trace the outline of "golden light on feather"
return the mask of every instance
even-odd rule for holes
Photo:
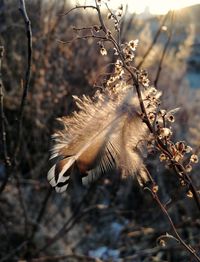
[[[95,95],[94,99],[84,96],[82,98],[74,97],[77,106],[81,111],[75,112],[69,117],[64,117],[60,120],[63,125],[63,129],[56,132],[53,136],[54,144],[52,148],[52,152],[51,159],[55,162],[48,174],[48,179],[51,185],[55,188],[57,192],[62,192],[66,190],[75,173],[78,169],[80,175],[84,176],[84,184],[93,179],[115,167],[122,171],[122,176],[126,177],[132,175],[141,174],[145,181],[147,178],[144,172],[145,168],[142,157],[142,143],[139,141],[145,141],[148,137],[149,133],[147,127],[143,122],[140,115],[140,109],[138,99],[136,95],[133,91],[133,87],[127,85],[123,82],[119,82],[114,89],[107,86],[101,94],[98,90]],[[145,97],[151,93],[151,88],[142,95]],[[150,111],[155,110],[155,108],[149,108]]]

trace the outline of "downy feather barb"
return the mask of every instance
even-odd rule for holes
[[[142,150],[143,142],[148,139],[149,133],[148,129],[142,120],[138,99],[132,86],[128,85],[122,81],[115,86],[115,88],[107,87],[102,91],[97,91],[92,99],[84,95],[83,98],[73,97],[79,110],[71,115],[73,116],[63,117],[59,119],[63,125],[63,129],[58,131],[52,136],[54,143],[51,152],[51,159],[54,163],[48,173],[48,180],[58,193],[66,190],[70,181],[78,170],[84,184],[113,168],[118,168],[121,172],[123,178],[129,175],[140,175],[139,180],[147,180],[146,169],[143,163]],[[146,97],[151,96],[152,88],[147,88],[142,95],[147,112],[155,112],[156,107],[148,104]],[[160,93],[155,96],[159,99]]]

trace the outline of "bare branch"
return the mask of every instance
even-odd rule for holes
[[[41,207],[38,214],[36,221],[36,223],[34,225],[31,235],[29,239],[29,242],[31,242],[34,237],[36,232],[37,232],[38,228],[39,225],[45,213],[49,198],[50,198],[52,192],[52,188],[49,188],[41,205]]]
[[[166,53],[172,38],[173,29],[172,28],[174,21],[174,12],[172,12],[171,17],[171,23],[169,31],[167,35],[167,40],[164,46],[161,58],[159,63],[157,72],[154,82],[155,87],[157,87],[158,82],[162,68],[162,66],[165,56]]]
[[[23,112],[27,97],[28,92],[30,85],[31,68],[32,62],[32,35],[31,22],[27,14],[25,3],[25,0],[19,0],[19,10],[24,20],[26,30],[27,44],[27,65],[24,82],[23,87],[23,92],[21,100],[21,103],[19,111],[18,124],[18,128],[17,132],[18,136],[17,143],[15,150],[14,159],[15,159],[19,149],[20,143],[22,124]]]
[[[137,66],[138,69],[140,69],[145,61],[147,57],[157,41],[158,38],[162,31],[162,28],[167,20],[170,13],[169,11],[164,17],[164,18],[161,23],[160,26],[155,35],[150,46],[149,47],[146,51],[144,55],[143,56],[142,60]]]
[[[72,12],[73,11],[77,9],[85,9],[90,8],[88,9],[93,9],[97,10],[98,9],[94,6],[90,5],[84,5],[80,6],[82,5],[78,6],[78,5],[68,11],[62,14],[59,15],[61,16],[65,16]]]
[[[8,155],[7,145],[6,132],[5,123],[4,104],[3,84],[2,77],[2,60],[4,51],[4,47],[2,46],[0,46],[0,112],[1,130],[1,136],[2,152],[4,160],[5,166],[5,177],[3,182],[0,188],[0,193],[3,192],[4,189],[7,183],[9,176],[9,171],[11,164],[10,159]]]
[[[156,192],[155,192],[151,189],[148,187],[147,187],[143,189],[149,190],[153,198],[156,202],[160,208],[170,224],[171,227],[175,235],[175,236],[182,246],[194,257],[196,261],[200,261],[200,257],[196,254],[196,252],[191,246],[187,245],[183,239],[181,237],[177,231],[177,230],[168,212],[164,206],[161,202]]]

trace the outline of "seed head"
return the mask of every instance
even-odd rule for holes
[[[194,154],[192,154],[190,158],[190,162],[193,163],[198,163],[198,156]]]
[[[190,173],[192,170],[192,166],[189,164],[187,164],[185,168],[186,170],[186,172]]]
[[[138,45],[139,41],[138,39],[134,40],[132,40],[128,43],[129,47],[133,50],[131,51],[135,51]]]
[[[100,52],[102,56],[108,55],[107,54],[107,50],[103,47],[101,47]]]

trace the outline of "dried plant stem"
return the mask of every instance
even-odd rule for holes
[[[186,244],[184,240],[181,237],[177,231],[177,230],[168,212],[164,206],[161,202],[156,192],[152,192],[154,191],[148,187],[144,188],[151,192],[151,194],[153,198],[156,202],[162,211],[165,216],[168,220],[171,227],[175,235],[175,236],[182,246],[194,257],[196,261],[200,261],[200,257],[196,254],[196,252],[193,248]]]
[[[156,43],[158,38],[162,31],[162,28],[166,22],[170,13],[169,11],[164,17],[161,23],[159,28],[156,33],[151,44],[147,50],[146,51],[144,55],[143,54],[143,58],[142,61],[136,66],[139,70],[141,68],[147,57],[153,48]]]
[[[4,104],[4,97],[3,90],[2,71],[2,62],[4,50],[4,46],[0,46],[0,113],[1,131],[0,129],[1,135],[2,155],[4,160],[5,168],[5,177],[3,182],[1,185],[0,189],[0,193],[3,192],[4,189],[7,183],[9,176],[9,170],[11,165],[9,156],[8,155],[7,145],[6,132],[5,123]]]
[[[24,236],[28,236],[28,226],[29,222],[27,209],[25,201],[24,194],[23,194],[19,178],[18,174],[15,175],[17,185],[18,195],[19,201],[24,217]],[[17,170],[14,171],[17,173]]]
[[[25,75],[24,83],[23,88],[23,92],[20,105],[18,118],[17,123],[17,133],[16,131],[17,136],[15,139],[16,142],[13,155],[11,158],[12,168],[14,171],[16,164],[16,160],[19,150],[21,138],[22,130],[22,124],[23,112],[26,101],[29,88],[30,84],[31,67],[32,61],[32,36],[31,23],[28,16],[26,11],[25,0],[19,0],[19,10],[23,17],[26,29],[27,43],[27,67]],[[10,175],[11,174],[11,170],[9,170],[0,189],[0,193],[2,193],[6,186]],[[1,133],[5,136],[5,132]],[[7,161],[6,162],[10,159],[6,157]],[[3,152],[7,152],[7,150],[5,151]],[[5,137],[4,140],[5,142]]]
[[[18,121],[18,126],[17,131],[18,139],[16,139],[16,143],[17,143],[15,148],[14,159],[15,160],[17,156],[19,150],[20,144],[21,139],[22,127],[23,112],[27,97],[29,88],[30,86],[31,66],[32,64],[32,35],[31,22],[27,14],[25,2],[25,0],[19,0],[19,10],[23,18],[25,24],[27,41],[27,65],[24,82],[23,87],[23,92],[22,96],[21,101],[19,112]]]
[[[32,241],[34,237],[36,232],[37,232],[38,228],[39,225],[45,213],[49,198],[50,198],[52,192],[52,188],[49,188],[42,203],[40,210],[37,217],[36,222],[34,225],[31,235],[29,239],[29,243],[30,242]]]
[[[26,27],[27,45],[27,66],[24,83],[23,88],[23,92],[20,105],[18,118],[17,127],[17,133],[16,131],[17,137],[15,138],[16,142],[16,143],[13,155],[10,161],[7,155],[7,150],[5,146],[6,139],[5,132],[5,129],[4,122],[2,127],[4,131],[4,132],[2,131],[3,136],[4,136],[3,140],[4,146],[4,153],[6,161],[9,171],[7,171],[6,177],[3,182],[3,183],[0,188],[0,193],[2,193],[6,186],[10,175],[11,173],[10,166],[11,166],[10,162],[12,162],[12,167],[14,171],[16,164],[17,153],[18,155],[20,145],[22,130],[22,124],[23,112],[26,101],[27,96],[30,84],[31,67],[32,61],[32,36],[31,23],[28,16],[26,11],[25,0],[19,0],[19,10],[22,15]],[[1,115],[1,119],[5,118],[4,117],[3,111],[1,110],[2,114]],[[1,108],[3,108],[3,104],[1,102]],[[1,101],[4,101],[3,100],[2,96],[1,97]],[[2,94],[2,90],[1,93]]]
[[[183,174],[183,178],[186,183],[189,187],[189,191],[190,189],[192,193],[195,201],[199,210],[200,210],[200,202],[199,193],[196,191],[198,191],[195,185],[194,185],[192,180],[189,174],[186,173],[188,172],[186,172],[184,167],[178,163],[176,163],[174,167],[174,169],[178,175],[181,173]]]
[[[88,8],[92,9],[96,9],[96,7],[92,5],[79,5],[81,6],[78,5],[68,11],[60,15],[63,16],[67,15],[74,10],[81,9],[88,9]]]
[[[2,46],[0,46],[0,107],[1,125],[1,138],[2,148],[5,165],[7,165],[9,160],[7,150],[6,134],[5,125],[4,105],[3,103],[4,97],[3,90],[2,73],[2,60],[4,51],[4,47]]]
[[[154,82],[154,86],[157,87],[157,86],[161,72],[162,68],[162,66],[167,50],[171,41],[173,30],[172,32],[172,27],[174,23],[174,13],[173,11],[171,15],[171,19],[170,28],[167,36],[167,40],[164,46],[161,58],[159,62],[158,68]]]

